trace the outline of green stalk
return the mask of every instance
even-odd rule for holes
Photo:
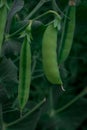
[[[53,89],[54,88],[50,87],[49,94],[50,105],[50,109],[49,114],[50,118],[54,119],[53,120],[54,123],[56,120],[56,116],[54,107],[53,96]],[[55,130],[58,130],[57,125],[55,125]]]
[[[41,102],[36,105],[33,109],[28,112],[20,118],[8,124],[6,124],[6,127],[9,127],[18,123],[24,119],[35,111],[46,101],[46,98],[44,98]]]
[[[51,1],[49,0],[40,0],[40,1],[36,6],[31,12],[25,19],[26,20],[30,19],[42,6],[47,2]]]
[[[50,106],[50,110],[49,115],[50,117],[54,117],[54,111],[53,98],[53,94],[52,87],[50,87],[49,94]]]
[[[86,93],[87,95],[87,86],[82,92],[69,102],[65,105],[57,110],[55,110],[55,114],[57,114],[63,111],[69,107],[74,103],[79,100],[79,98],[83,97]]]
[[[3,121],[3,117],[2,108],[2,104],[0,102],[0,130],[5,130],[5,127]]]
[[[40,15],[33,19],[34,20],[36,20],[45,16],[46,15],[50,14],[54,14],[58,19],[61,19],[61,17],[56,11],[50,10],[48,11],[47,11],[44,13]]]

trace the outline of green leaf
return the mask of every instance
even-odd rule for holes
[[[56,28],[57,27],[59,31],[61,28],[61,20],[57,18],[54,20],[54,27]]]
[[[5,92],[6,92],[9,98],[10,96],[14,95],[15,91],[13,91],[15,87],[16,90],[18,88],[16,88],[18,83],[17,76],[17,68],[14,64],[11,59],[8,59],[4,57],[4,59],[3,57],[1,61],[0,62],[0,83],[4,91],[5,88]]]
[[[12,58],[13,54],[14,56],[18,56],[20,52],[21,44],[19,41],[11,39],[10,39],[6,41],[5,42],[3,45],[2,50],[2,54],[6,56],[7,57],[8,57]]]

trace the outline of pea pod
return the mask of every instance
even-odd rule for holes
[[[4,36],[4,32],[6,23],[7,15],[7,8],[5,4],[3,4],[0,8],[0,57],[1,55],[1,49],[3,41]]]
[[[60,46],[59,50],[58,59],[59,64],[63,63],[67,58],[70,52],[72,46],[74,33],[75,27],[75,11],[76,13],[75,2],[71,0],[69,2],[69,4],[66,15],[68,16],[66,18],[65,16],[64,24],[63,33],[62,34]]]
[[[62,82],[59,71],[57,60],[57,55],[56,50],[57,52],[56,48],[57,50],[57,35],[58,31],[57,28],[54,28],[53,22],[52,24],[48,25],[48,27],[47,27],[43,36],[42,45],[42,57],[44,73],[45,73],[46,77],[50,83],[51,82],[53,84],[62,84]]]
[[[23,109],[27,102],[29,95],[30,86],[31,78],[31,52],[30,45],[27,39],[27,38],[26,36],[22,45],[20,57],[20,62],[19,75],[19,79],[18,94],[19,104],[21,111]]]

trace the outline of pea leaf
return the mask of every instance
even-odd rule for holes
[[[3,57],[1,61],[0,62],[0,86],[2,86],[2,89],[6,92],[9,97],[13,95],[14,95],[15,91],[11,90],[15,87],[16,88],[18,83],[17,76],[17,69],[15,65],[14,64],[11,59],[8,59],[4,57],[4,59]],[[4,98],[3,96],[2,98]]]
[[[58,30],[62,29],[61,28],[61,20],[57,18],[54,20],[54,27],[57,27]]]
[[[5,43],[3,45],[2,50],[2,54],[6,56],[6,57],[10,57],[11,58],[14,54],[14,56],[18,56],[19,52],[20,54],[21,43],[19,41],[11,39],[7,40],[9,41],[5,41]]]

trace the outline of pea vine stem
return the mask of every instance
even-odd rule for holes
[[[49,94],[50,105],[50,109],[49,114],[50,118],[51,118],[56,121],[56,116],[54,107],[53,96],[53,89],[54,88],[50,87]],[[57,126],[55,126],[55,130],[58,130]]]
[[[25,19],[26,20],[30,19],[42,6],[47,2],[51,1],[49,0],[40,0],[40,1],[36,6],[31,12]]]
[[[55,110],[55,114],[57,114],[61,112],[66,109],[74,103],[80,98],[84,96],[86,93],[87,95],[87,86],[82,92],[69,102],[65,105],[57,110]]]
[[[5,124],[6,127],[9,127],[18,123],[24,119],[35,111],[46,101],[46,98],[44,98],[41,102],[36,105],[33,109],[28,112],[20,118],[8,124]]]
[[[57,11],[60,11],[55,0],[51,0],[52,5],[53,9],[53,10]]]
[[[33,21],[41,18],[45,16],[46,15],[50,14],[54,14],[58,19],[61,19],[61,17],[56,11],[52,10],[49,10],[44,13],[32,19]],[[26,25],[25,25],[15,32],[11,34],[6,35],[5,39],[6,37],[6,41],[7,40],[12,37],[16,35],[18,33],[25,27],[28,25],[28,22],[26,18],[24,21],[27,21]]]
[[[52,10],[49,10],[44,13],[40,15],[33,19],[34,20],[36,20],[44,16],[49,14],[53,14],[59,19],[61,19],[61,17],[56,11]]]
[[[64,10],[63,12],[59,7],[56,2],[56,0],[51,0],[52,2],[53,10],[58,11],[61,15],[62,18],[63,16],[68,18],[66,19],[70,19],[64,14]]]
[[[5,114],[11,112],[18,111],[18,109],[12,109],[10,110],[4,111],[3,114]]]
[[[32,80],[45,76],[44,75],[42,72],[41,74],[34,76],[32,76]]]
[[[3,115],[2,108],[2,104],[0,102],[0,130],[6,130],[5,127],[5,126],[3,122]]]
[[[53,91],[52,87],[50,87],[49,94],[50,106],[50,111],[49,115],[50,117],[54,116],[54,111],[53,98]]]
[[[3,119],[2,108],[2,104],[0,102],[0,129],[4,130],[3,129]]]
[[[37,62],[37,59],[39,55],[37,54],[33,56],[33,62],[32,71],[32,75],[34,73]]]

